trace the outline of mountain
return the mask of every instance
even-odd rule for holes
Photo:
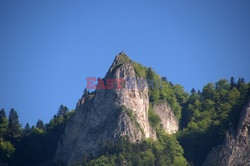
[[[223,144],[216,147],[212,149],[212,150],[208,155],[206,160],[203,165],[204,166],[218,166],[216,165],[225,166],[234,166],[238,165],[241,166],[250,165],[250,100],[248,103],[242,111],[238,125],[236,129],[232,128],[228,131],[225,137]]]
[[[85,95],[78,101],[74,115],[67,124],[65,128],[65,133],[58,146],[54,161],[65,164],[70,165],[81,161],[85,153],[90,153],[95,155],[99,147],[107,141],[115,141],[125,136],[131,143],[139,142],[146,138],[157,139],[157,132],[153,125],[149,121],[149,112],[150,110],[160,118],[160,122],[164,130],[169,133],[175,133],[178,129],[178,121],[167,102],[156,102],[150,105],[149,98],[148,83],[136,73],[133,63],[125,53],[121,53],[115,57],[115,59],[103,80],[105,82],[114,79],[122,82],[122,88],[118,88],[119,84],[115,84],[114,88],[108,89],[106,88],[102,89],[101,84],[97,84],[101,87],[91,94]],[[134,87],[131,87],[131,82],[128,80],[132,81]]]
[[[145,67],[130,59],[126,54],[122,52],[116,56],[105,77],[97,80],[98,84],[96,89],[92,91],[85,89],[83,95],[76,104],[75,110],[70,110],[62,104],[52,119],[46,125],[39,119],[34,127],[26,124],[25,128],[19,127],[17,111],[15,114],[16,128],[7,127],[13,123],[13,118],[7,119],[4,109],[0,110],[0,165],[7,164],[11,166],[25,165],[29,166],[68,165],[90,166],[101,165],[124,166],[129,165],[184,166],[192,165],[196,166],[233,165],[249,165],[250,157],[249,143],[250,103],[250,83],[241,78],[236,82],[233,76],[230,80],[222,79],[214,83],[208,83],[200,90],[192,89],[191,93],[186,93],[181,85],[171,83],[166,77],[162,77],[149,67]],[[94,86],[95,79],[88,77],[87,88]],[[13,132],[20,133],[13,136]]]

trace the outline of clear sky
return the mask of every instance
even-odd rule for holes
[[[239,77],[243,76],[246,80],[250,82],[250,0],[166,0],[116,0],[110,1],[98,0],[0,0],[0,108],[4,108],[8,112],[12,107],[17,110],[20,120],[23,125],[27,122],[34,124],[39,119],[48,122],[58,110],[59,106],[63,104],[74,110],[77,101],[81,96],[86,85],[86,77],[103,77],[111,64],[116,54],[123,50],[134,60],[147,66],[151,66],[154,70],[174,83],[182,84],[188,92],[192,88],[201,89],[207,82],[215,82],[222,78]]]

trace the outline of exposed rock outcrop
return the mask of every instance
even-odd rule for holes
[[[160,117],[162,126],[164,130],[170,134],[172,134],[178,131],[178,121],[173,113],[171,109],[166,102],[160,102],[153,105],[153,109],[158,116]]]
[[[249,166],[250,164],[250,130],[249,132],[250,126],[250,100],[243,110],[240,117],[238,125],[236,130],[232,129],[230,129],[228,133],[227,133],[223,144],[213,149],[212,150],[207,157],[206,161],[204,162],[203,166]]]
[[[85,152],[91,153],[95,154],[95,153],[99,146],[101,144],[108,140],[115,140],[125,135],[131,142],[139,141],[144,138],[151,138],[156,139],[156,132],[152,129],[148,120],[149,99],[148,94],[148,88],[139,88],[136,80],[134,86],[132,89],[125,88],[119,89],[97,89],[95,94],[85,96],[78,101],[75,113],[66,126],[64,135],[62,139],[59,143],[54,161],[61,162],[70,165],[76,162],[80,162],[82,159]],[[118,54],[105,77],[104,80],[110,79],[121,79],[126,80],[130,78],[137,78],[136,74],[131,61],[125,54]],[[162,107],[165,110],[161,111],[161,107],[156,107],[156,110],[163,118],[167,118],[167,115],[163,115],[164,111],[170,114],[168,108]],[[128,82],[124,80],[123,87],[128,87]],[[172,125],[168,123],[165,128],[168,129]],[[175,128],[169,132],[172,133],[177,129]],[[165,120],[161,121],[165,124]]]

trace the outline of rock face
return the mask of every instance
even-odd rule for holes
[[[212,150],[207,157],[206,161],[204,162],[203,166],[249,166],[250,164],[250,130],[249,132],[250,126],[250,100],[248,103],[241,114],[238,125],[236,130],[232,129],[230,129],[226,136],[223,144],[213,149]]]
[[[161,103],[154,104],[153,109],[158,116],[160,117],[162,126],[164,130],[171,134],[172,134],[178,131],[178,121],[173,113],[167,103],[163,102],[159,102]]]
[[[115,140],[125,135],[131,142],[139,141],[144,138],[151,138],[156,139],[156,132],[152,129],[148,120],[148,111],[149,105],[148,88],[138,88],[139,84],[135,81],[134,88],[130,89],[125,88],[119,89],[97,89],[95,94],[87,95],[81,98],[78,103],[76,108],[75,113],[66,126],[64,135],[62,139],[59,143],[54,161],[63,163],[69,165],[81,161],[85,152],[91,153],[95,153],[99,146],[101,144],[108,140]],[[115,59],[104,79],[105,81],[110,78],[113,79],[121,79],[125,80],[131,78],[138,79],[131,61],[125,54],[118,54]],[[159,114],[163,113],[160,107],[156,107],[156,109]],[[129,87],[128,82],[124,80],[123,87]],[[166,129],[169,129],[170,124],[166,124]],[[172,133],[177,129],[174,129],[169,132]],[[162,117],[167,118],[167,115],[162,115]],[[163,108],[167,112],[171,110]]]

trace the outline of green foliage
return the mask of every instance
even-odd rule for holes
[[[31,131],[31,130],[30,126],[27,122],[24,128],[24,135],[28,135]]]
[[[104,157],[106,156],[101,156],[96,159],[90,161],[87,165],[88,166],[115,166],[115,157],[113,156]]]
[[[200,94],[199,94],[194,91],[187,100],[183,107],[183,114],[181,122],[183,129],[179,134],[178,139],[185,151],[185,157],[196,165],[200,165],[204,160],[211,149],[215,146],[221,143],[225,136],[226,131],[231,127],[235,127],[238,121],[241,112],[244,106],[249,99],[249,92],[250,86],[240,81],[238,89],[232,79],[230,83],[226,80],[222,79],[215,83],[216,84],[209,83],[205,86]]]
[[[173,90],[177,100],[180,105],[184,104],[187,100],[189,96],[188,93],[185,92],[183,87],[181,85],[177,84],[175,85],[173,85]]]
[[[156,101],[162,100],[167,101],[167,102],[170,106],[173,112],[177,118],[179,120],[181,117],[181,108],[180,103],[178,103],[176,95],[177,94],[179,95],[180,101],[181,103],[182,97],[184,101],[186,99],[181,95],[186,93],[184,91],[180,93],[181,89],[182,88],[178,88],[179,93],[178,91],[177,93],[177,88],[175,86],[171,86],[169,82],[162,82],[162,88],[157,90],[160,91],[157,93],[160,93],[160,98],[156,99],[156,100],[154,99],[153,102],[158,102]],[[152,96],[154,96],[155,95],[153,93]],[[154,98],[156,97],[152,97]]]
[[[45,126],[42,120],[38,120],[36,124],[36,128],[40,129],[41,130],[45,130]]]
[[[68,109],[66,106],[62,105],[60,105],[57,115],[58,116],[65,116],[69,110]]]
[[[14,146],[10,143],[12,142],[6,141],[4,141],[1,137],[0,140],[0,159],[6,162],[10,161],[10,159],[12,159],[15,149]]]
[[[148,114],[148,119],[152,126],[156,128],[157,126],[158,125],[159,125],[161,120],[160,119],[158,115],[153,111],[151,104],[150,103]]]
[[[36,127],[32,127],[30,130],[27,126],[27,131],[21,138],[16,141],[15,145],[16,149],[14,157],[14,160],[12,160],[11,165],[18,165],[22,164],[29,165],[36,165],[43,162],[52,163],[52,160],[55,154],[58,143],[60,140],[64,132],[65,126],[70,117],[73,115],[74,111],[71,111],[66,113],[59,116],[58,115],[54,116],[54,117],[48,124],[44,125],[41,122],[37,123]],[[44,126],[45,128],[41,127]]]
[[[133,61],[133,63],[132,61],[133,67],[135,71],[135,72],[139,78],[146,78],[146,72],[147,68],[140,64]]]
[[[113,72],[119,67],[123,64],[129,62],[131,62],[130,58],[123,52],[119,53],[121,54],[118,54],[115,60],[115,64],[112,65],[112,70],[111,68],[112,74],[115,74]]]
[[[204,86],[202,92],[197,92],[193,89],[191,95],[188,95],[180,85],[174,85],[166,80],[166,78],[162,78],[161,87],[160,89],[149,87],[149,91],[150,105],[148,115],[148,120],[157,132],[158,141],[147,139],[140,142],[132,143],[126,138],[122,138],[116,142],[107,142],[101,145],[96,157],[90,154],[83,154],[84,163],[75,163],[79,165],[97,166],[101,165],[105,166],[124,165],[138,166],[147,165],[155,165],[159,166],[172,165],[176,166],[189,165],[187,160],[195,165],[201,165],[207,155],[213,147],[221,143],[225,136],[226,131],[231,127],[236,127],[241,111],[250,97],[250,83],[247,84],[243,78],[239,78],[237,84],[232,77],[229,83],[227,80],[220,80],[214,84],[210,83]],[[27,123],[23,131],[19,122],[17,112],[11,108],[8,121],[4,109],[0,110],[0,159],[12,165],[34,165],[51,163],[56,151],[57,146],[64,132],[65,126],[69,119],[73,115],[74,111],[69,112],[67,107],[61,105],[57,113],[46,126],[40,119],[35,126],[30,127]],[[178,119],[181,117],[181,130],[175,135],[168,135],[162,128],[159,118],[152,109],[152,105],[162,101],[168,103]],[[152,69],[133,62],[133,66],[138,77],[155,80],[149,83],[155,87],[159,86],[159,82],[155,81],[161,79]],[[122,107],[133,123],[137,127],[143,132],[134,115],[134,111],[126,108]],[[121,62],[127,61],[126,57],[122,55]],[[88,96],[92,94],[86,93]]]
[[[16,138],[20,136],[21,136],[22,132],[22,129],[20,124],[19,121],[17,112],[12,108],[10,111],[9,115],[8,126],[8,133],[11,138]]]
[[[162,78],[159,75],[154,72],[152,68],[147,68],[142,65],[135,62],[133,62],[133,67],[135,71],[139,78],[143,78],[147,79],[149,84],[149,88],[148,90],[150,102],[154,102],[163,101],[161,100],[168,102],[170,106],[178,120],[181,118],[181,107],[180,105],[184,103],[187,99],[188,95],[184,90],[182,86],[178,85],[171,85],[171,83],[166,81],[165,77],[162,82]]]
[[[100,148],[99,153],[99,157],[85,161],[82,165],[111,165],[109,166],[118,165],[145,166],[152,166],[156,165],[158,166],[173,165],[184,166],[188,164],[183,155],[183,150],[174,136],[169,135],[165,133],[161,137],[161,141],[154,141],[149,139],[144,141],[133,144],[128,140],[126,138],[122,138],[115,143],[111,142],[107,142]]]
[[[0,114],[0,138],[2,138],[6,136],[8,129],[8,122],[5,111],[3,110],[5,109],[1,109]]]
[[[130,58],[123,52],[121,52],[122,53],[119,53],[118,57],[119,59],[120,64],[121,63],[130,62]]]
[[[161,77],[154,72],[151,68],[148,68],[147,73],[147,79],[152,81],[153,80],[154,80],[149,87],[149,96],[150,102],[154,102],[165,101],[169,104],[173,112],[178,120],[181,118],[181,107],[177,100],[177,96],[175,95],[179,95],[180,102],[186,101],[185,100],[183,94],[186,94],[180,86],[176,85],[177,86],[172,86],[169,82],[163,81],[160,82],[160,86],[159,83]],[[184,99],[183,100],[183,101],[180,100]]]

